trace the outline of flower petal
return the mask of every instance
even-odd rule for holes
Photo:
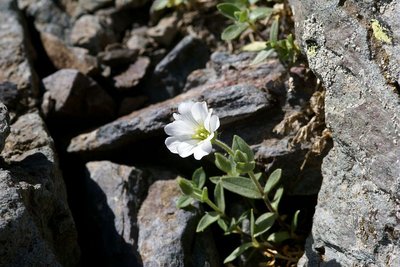
[[[206,102],[196,102],[192,107],[191,112],[194,119],[201,125],[203,125],[205,120],[206,119],[208,114],[208,110]]]
[[[179,155],[183,158],[190,156],[192,153],[193,155],[193,150],[195,149],[198,142],[195,140],[189,140],[185,142],[182,142],[178,145],[177,150]]]
[[[178,107],[178,111],[181,115],[182,114],[190,113],[192,108],[195,103],[191,101],[189,101],[181,103]]]
[[[181,142],[181,141],[177,140],[179,139],[175,137],[169,137],[165,140],[165,144],[169,150],[173,153],[177,154],[178,152],[178,147]]]
[[[171,136],[190,135],[194,135],[195,133],[195,129],[191,123],[184,120],[177,120],[165,126],[164,129],[165,133]]]
[[[203,157],[211,153],[212,149],[212,145],[210,141],[209,140],[205,140],[201,142],[193,149],[194,157],[196,160],[200,160]]]
[[[219,128],[220,124],[220,121],[218,116],[214,115],[212,115],[210,119],[209,124],[210,132],[214,132],[215,131]]]

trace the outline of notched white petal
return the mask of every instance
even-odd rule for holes
[[[204,122],[208,114],[208,110],[207,105],[205,102],[196,102],[192,107],[191,111],[192,113],[193,118],[200,124],[204,124]]]
[[[208,140],[204,140],[197,145],[193,151],[194,155],[194,157],[196,160],[200,160],[203,157],[211,153],[212,149],[212,145],[210,141]]]

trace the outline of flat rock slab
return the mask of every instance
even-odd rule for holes
[[[53,141],[47,132],[44,122],[36,111],[19,117],[11,126],[11,132],[6,141],[5,147],[1,155],[6,163],[5,168],[0,170],[0,239],[3,247],[8,249],[2,251],[0,259],[0,266],[10,266],[76,266],[79,260],[79,248],[77,242],[77,235],[74,222],[68,206],[65,185],[60,171],[55,153]]]
[[[219,266],[218,257],[215,253],[214,243],[211,237],[207,236],[207,232],[202,234],[196,234],[195,231],[199,217],[195,212],[177,209],[176,205],[176,201],[180,194],[176,179],[166,181],[157,181],[150,187],[148,195],[140,209],[138,219],[139,232],[138,251],[140,253],[144,267],[195,266],[195,267],[206,266],[215,267]]]
[[[24,23],[22,15],[18,8],[16,0],[6,0],[0,2],[0,83],[7,82],[15,84],[21,98],[20,103],[19,104],[26,107],[33,106],[39,93],[38,88],[38,80],[36,74],[33,69],[30,59],[31,59],[29,41],[24,27]]]
[[[400,142],[400,98],[398,90],[400,66],[400,47],[397,40],[400,36],[398,14],[400,10],[400,3],[396,1],[380,1],[376,2],[356,1],[304,1],[292,0],[297,32],[312,69],[321,78],[327,91],[325,104],[326,122],[332,131],[334,147],[324,161],[322,168],[324,178],[315,212],[313,230],[306,249],[306,266],[400,266]],[[385,33],[391,41],[382,40],[374,28],[378,24],[385,29]]]
[[[172,99],[146,108],[132,113],[113,122],[105,125],[92,132],[80,135],[72,139],[68,149],[69,152],[90,152],[114,150],[136,142],[142,139],[162,134],[163,129],[172,119],[172,114],[181,102],[192,100],[193,101],[207,101],[210,107],[214,108],[215,112],[220,118],[223,125],[243,119],[256,113],[272,107],[269,97],[269,94],[253,86],[245,85],[237,85],[235,86],[223,87],[211,89],[206,87],[191,90]]]
[[[172,112],[175,112],[180,103],[187,101],[206,101],[220,118],[223,126],[248,118],[274,107],[273,99],[268,91],[285,91],[282,76],[286,75],[283,66],[275,59],[271,59],[260,65],[251,69],[245,69],[255,54],[247,54],[232,58],[228,54],[216,53],[212,57],[212,69],[195,70],[189,77],[186,92],[176,97],[134,112],[88,133],[83,134],[72,139],[68,148],[69,152],[86,153],[117,150],[127,145],[133,144],[137,141],[156,136],[162,136],[164,126],[172,121]],[[197,78],[207,76],[209,79]]]

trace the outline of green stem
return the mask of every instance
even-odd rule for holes
[[[221,215],[221,216],[226,217],[225,213],[216,206],[211,200],[207,199],[205,201],[206,205],[207,204],[213,209]]]
[[[289,228],[280,217],[278,211],[273,207],[268,198],[267,194],[265,194],[261,185],[255,176],[253,171],[252,171],[248,173],[249,176],[258,189],[262,197],[265,204],[269,210],[275,214],[276,214],[278,223],[285,229],[288,230]]]
[[[227,153],[233,157],[234,155],[234,151],[227,145],[221,141],[217,139],[215,139],[214,138],[213,143],[217,145],[227,152]]]

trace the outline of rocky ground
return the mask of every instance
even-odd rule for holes
[[[329,42],[332,21],[338,21],[353,9],[371,8],[344,0],[346,9],[339,5],[334,16],[315,15],[311,4],[293,0],[295,25],[299,40],[319,80],[312,73],[304,60],[289,68],[273,56],[258,65],[250,65],[255,53],[233,52],[218,37],[228,21],[216,11],[214,2],[201,2],[191,9],[162,12],[153,10],[152,1],[118,0],[4,0],[0,4],[0,100],[0,143],[2,159],[0,170],[0,245],[0,266],[221,266],[221,260],[237,246],[238,240],[219,240],[216,228],[199,235],[194,232],[200,214],[177,209],[174,202],[180,194],[175,181],[177,175],[188,176],[198,166],[203,165],[211,170],[212,155],[198,162],[193,159],[180,159],[165,148],[163,127],[171,121],[172,114],[179,104],[188,100],[207,101],[221,120],[221,139],[230,142],[234,134],[238,134],[251,144],[256,156],[258,168],[268,174],[277,168],[282,168],[286,195],[281,208],[289,213],[301,209],[300,232],[304,237],[309,234],[319,191],[321,187],[313,231],[307,242],[305,262],[320,261],[323,248],[330,261],[347,266],[361,258],[368,264],[375,254],[383,253],[374,263],[390,253],[398,253],[398,214],[392,212],[399,206],[398,157],[398,83],[397,46],[391,50],[379,45],[373,62],[387,55],[387,73],[393,76],[393,88],[389,90],[378,65],[368,66],[368,74],[353,68],[354,59],[362,58],[362,64],[369,65],[367,30],[359,25],[357,31],[365,42],[355,43],[354,52],[358,47],[363,51],[362,56],[340,50],[342,43]],[[366,254],[340,241],[362,231],[365,244],[370,246],[370,225],[381,245]],[[381,88],[375,101],[360,88],[372,80]],[[321,165],[332,146],[329,131],[325,129],[325,113],[334,133],[335,147]],[[387,4],[383,11],[383,19],[399,9],[399,4]],[[364,208],[362,217],[356,217],[357,203],[371,203]],[[356,229],[345,227],[347,219],[342,216],[351,216]],[[343,69],[340,75],[333,73],[338,59]],[[372,225],[369,216],[377,209],[374,217],[382,223]],[[382,124],[367,124],[371,115]],[[350,205],[345,208],[334,199],[341,199]],[[338,184],[338,177],[343,177],[349,185]],[[314,54],[310,55],[310,43],[318,48]],[[376,178],[383,172],[389,183]],[[357,182],[361,171],[367,182]],[[347,16],[348,24],[356,27],[352,17]],[[357,125],[347,119],[342,116],[357,118]],[[359,140],[359,127],[366,129]],[[312,246],[313,238],[323,245]],[[342,59],[337,53],[345,55],[349,60]],[[381,201],[389,204],[382,210]],[[330,230],[334,225],[343,231]],[[322,172],[327,177],[322,185]],[[325,107],[325,87],[328,101]],[[370,199],[368,190],[375,192]],[[355,196],[348,200],[349,191]],[[345,256],[350,248],[352,256]],[[385,200],[377,200],[381,194]]]

